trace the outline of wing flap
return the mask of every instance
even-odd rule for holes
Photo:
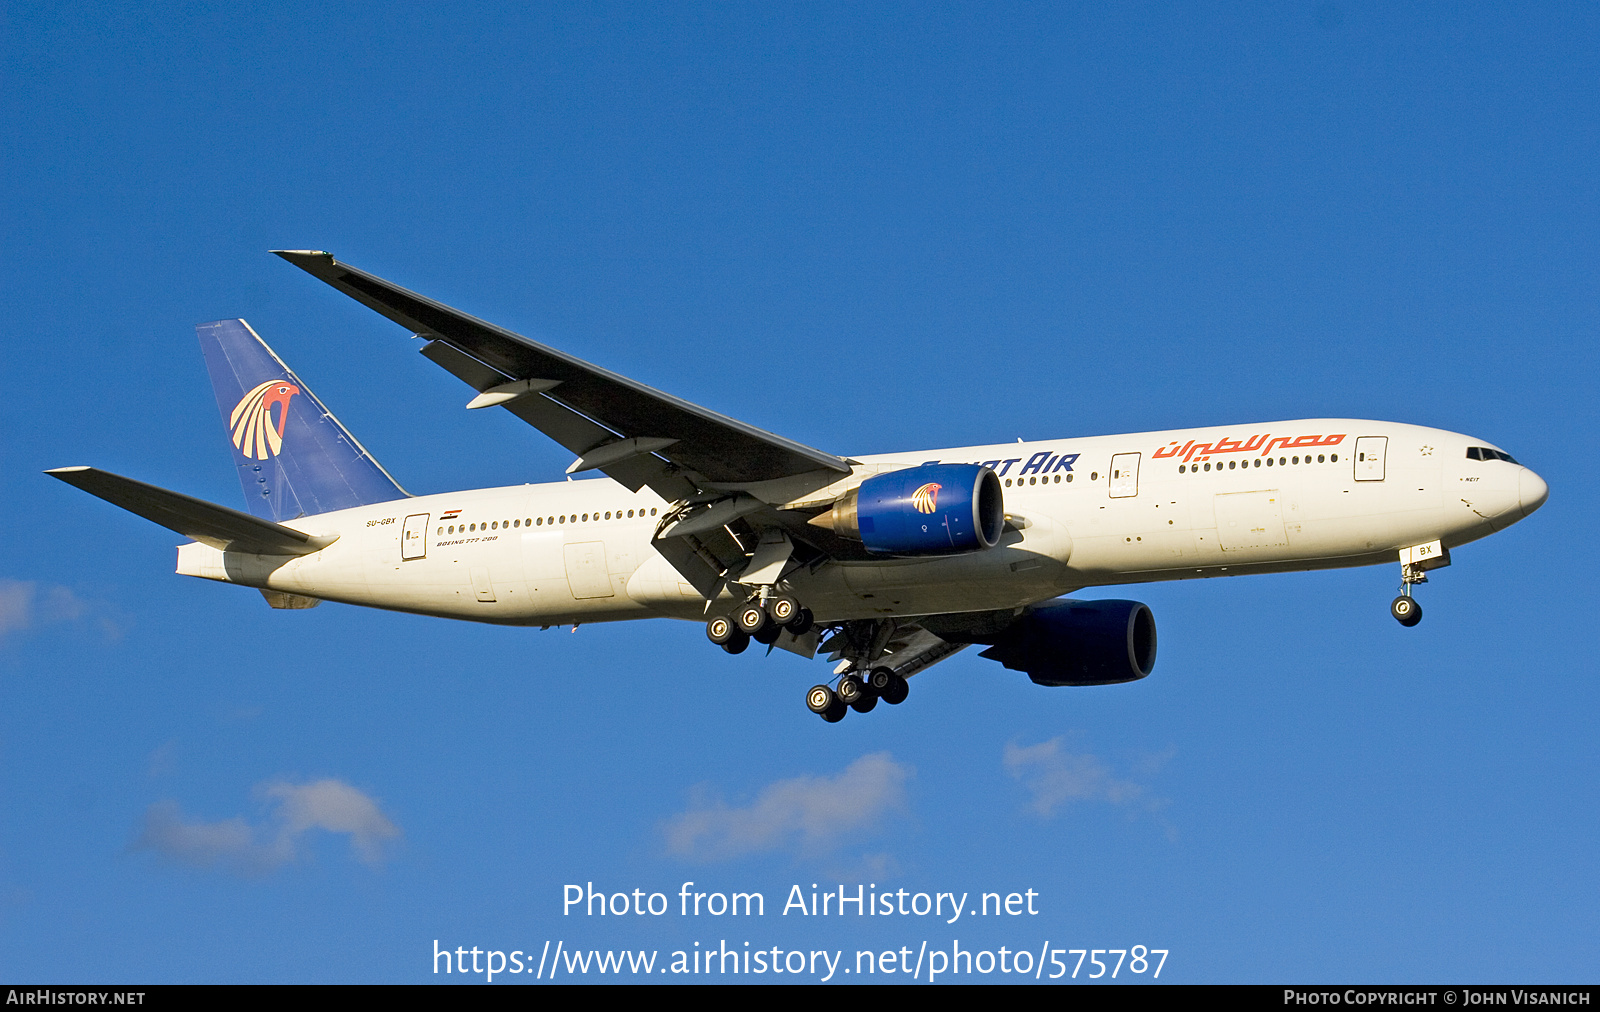
[[[175,532],[220,550],[271,555],[309,555],[336,541],[338,536],[314,536],[232,509],[91,467],[78,466],[53,469],[45,473]]]

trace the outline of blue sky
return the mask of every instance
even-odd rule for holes
[[[0,972],[31,981],[430,981],[432,944],[537,952],[546,939],[588,949],[797,948],[1168,948],[1163,981],[1593,981],[1600,924],[1595,549],[1583,518],[1600,485],[1592,451],[1600,266],[1600,17],[1587,5],[1388,7],[1337,2],[1231,6],[670,5],[301,7],[8,5],[3,15],[5,391],[0,407],[0,488],[10,519],[0,581]],[[856,453],[1324,415],[1395,419],[1470,433],[1505,447],[1550,482],[1550,503],[1525,523],[1464,549],[1421,593],[1428,617],[1411,631],[1388,618],[1392,568],[1136,587],[1161,627],[1156,673],[1128,686],[1047,690],[968,651],[914,679],[908,704],[829,727],[802,709],[821,663],[717,652],[697,625],[664,621],[538,633],[326,606],[310,612],[271,612],[254,592],[172,576],[174,536],[39,474],[84,462],[234,506],[240,496],[192,329],[198,321],[244,316],[413,493],[557,479],[570,457],[507,413],[461,411],[466,393],[385,321],[264,252],[279,247],[330,249],[348,262],[706,406],[833,452]],[[1038,916],[811,920],[776,913],[793,884],[936,892],[1038,892]],[[762,891],[764,919],[562,916],[564,884],[674,896],[686,880],[708,891]]]

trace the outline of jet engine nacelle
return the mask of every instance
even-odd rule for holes
[[[979,655],[1000,661],[1007,668],[1025,672],[1034,683],[1050,686],[1075,686],[1112,684],[1140,679],[1149,675],[1155,662],[1157,643],[1156,628],[1151,610],[1141,602],[1122,600],[1083,601],[1063,598],[1034,607],[1006,629],[983,640],[994,644]]]
[[[1000,483],[992,469],[976,464],[928,464],[869,477],[835,504],[832,509],[809,522],[861,543],[872,553],[893,556],[934,556],[958,554],[994,547],[1000,539],[1004,522],[1004,509]]]

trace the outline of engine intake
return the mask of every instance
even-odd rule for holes
[[[979,656],[1000,661],[1006,668],[1026,672],[1034,683],[1049,686],[1076,686],[1113,684],[1145,678],[1153,670],[1157,645],[1156,627],[1151,609],[1141,602],[1122,600],[1083,601],[1064,598],[1038,605],[1001,632],[973,640],[993,644]]]
[[[1004,509],[1000,483],[993,470],[978,464],[928,464],[869,477],[837,502],[831,510],[809,521],[845,538],[861,542],[871,553],[896,556],[933,556],[958,554],[994,547],[1000,540],[1004,522]]]

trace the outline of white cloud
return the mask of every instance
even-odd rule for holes
[[[666,822],[664,829],[668,854],[695,860],[714,860],[761,852],[791,850],[806,858],[827,855],[847,839],[870,833],[889,815],[906,809],[905,782],[914,773],[911,766],[895,762],[887,752],[863,755],[834,778],[807,776],[777,781],[762,789],[750,806],[734,807],[706,796]]]
[[[10,633],[30,628],[34,620],[34,600],[37,586],[33,583],[8,580],[0,580],[0,639]]]
[[[1062,748],[1062,738],[1057,737],[1035,745],[1021,746],[1014,742],[1006,744],[1003,760],[1006,771],[1032,794],[1031,808],[1041,816],[1050,817],[1061,807],[1072,802],[1103,801],[1120,806],[1160,807],[1160,802],[1150,799],[1144,785],[1115,776],[1108,765],[1092,754],[1072,754]]]
[[[135,844],[135,849],[150,848],[180,862],[205,867],[221,864],[243,873],[262,873],[282,863],[282,859],[257,840],[255,831],[240,818],[211,823],[185,821],[176,801],[165,801],[154,804],[147,810],[143,832]]]
[[[0,641],[10,634],[23,632],[43,625],[81,620],[93,612],[97,613],[95,622],[109,639],[121,638],[121,620],[111,618],[112,608],[77,597],[69,588],[57,585],[41,585],[35,582],[0,579]]]
[[[253,827],[240,817],[214,822],[185,820],[176,801],[159,802],[147,809],[145,825],[133,849],[152,849],[173,860],[201,867],[222,867],[243,875],[262,875],[303,856],[303,837],[313,829],[349,835],[353,852],[363,862],[373,866],[382,862],[385,845],[400,836],[400,831],[369,796],[341,781],[325,779],[301,785],[273,781],[258,787],[258,793],[273,804],[266,822]]]
[[[347,784],[333,779],[297,786],[286,783],[270,784],[263,790],[266,795],[279,801],[277,816],[281,821],[280,840],[295,840],[312,828],[350,835],[352,848],[363,862],[374,865],[381,862],[384,843],[399,836],[399,830],[380,810],[373,799]]]

